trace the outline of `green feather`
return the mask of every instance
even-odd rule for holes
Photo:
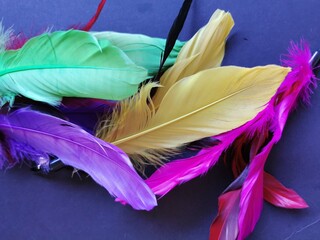
[[[39,101],[43,101],[53,105],[57,104],[61,101],[62,97],[76,97],[97,98],[115,100],[120,100],[133,95],[137,92],[139,84],[148,78],[148,71],[144,68],[135,64],[122,50],[115,46],[108,39],[98,39],[91,34],[86,32],[74,30],[50,33],[46,33],[31,39],[20,50],[12,50],[6,51],[0,54],[0,90],[1,104],[8,101],[12,102],[16,95],[21,95]]]
[[[120,33],[107,31],[105,32],[92,32],[91,34],[98,39],[107,39],[114,45],[118,47],[125,52],[126,55],[134,62],[138,65],[143,67],[147,69],[149,74],[153,76],[157,74],[161,60],[161,56],[165,48],[166,40],[159,38],[153,38],[145,35],[139,34]],[[162,69],[165,70],[174,64],[179,53],[184,44],[185,43],[177,40],[174,47],[166,61]]]

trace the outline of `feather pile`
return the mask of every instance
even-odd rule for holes
[[[12,29],[5,30],[0,25],[0,102],[1,106],[0,123],[0,168],[9,168],[23,161],[31,161],[44,172],[50,171],[50,162],[54,159],[87,173],[121,203],[130,205],[136,210],[150,210],[157,205],[156,195],[162,197],[176,186],[204,174],[222,158],[231,163],[235,179],[220,197],[218,214],[210,229],[210,239],[245,239],[253,230],[261,214],[263,199],[278,207],[299,209],[308,207],[305,201],[294,191],[285,187],[272,176],[264,171],[264,165],[272,148],[280,139],[289,114],[301,99],[308,104],[312,88],[316,87],[316,79],[313,71],[309,46],[303,41],[299,44],[292,43],[288,54],[282,62],[282,66],[276,65],[259,66],[252,68],[233,66],[220,66],[224,56],[226,40],[234,24],[231,14],[221,10],[214,12],[207,25],[202,28],[187,42],[175,41],[181,29],[192,1],[185,2],[166,40],[143,35],[112,32],[89,32],[106,1],[102,0],[95,15],[86,25],[65,31],[47,32],[29,39],[18,41]],[[191,157],[165,162],[176,154],[181,152],[195,142],[210,143],[196,152]],[[158,166],[162,164],[149,178],[143,180],[137,172],[149,165]]]

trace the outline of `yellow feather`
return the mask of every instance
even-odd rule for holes
[[[140,91],[133,97],[119,102],[111,117],[105,120],[100,122],[96,135],[100,138],[108,142],[113,142],[124,137],[129,135],[136,134],[139,130],[144,128],[147,124],[150,119],[154,116],[155,112],[150,95],[152,88],[160,87],[157,83],[151,82],[141,87]],[[137,154],[129,154],[136,168],[143,171],[144,165],[148,164],[157,165],[162,164],[160,163],[167,158],[163,156],[167,154],[172,154],[176,151],[164,149],[166,150],[150,151],[150,153],[146,150],[142,156]]]
[[[183,79],[172,86],[163,99],[156,113],[151,103],[148,105],[146,99],[150,102],[150,91],[152,87],[156,87],[156,83],[150,83],[143,87],[138,95],[122,104],[119,110],[113,117],[113,123],[121,125],[116,127],[110,126],[102,127],[99,134],[104,140],[116,145],[130,155],[141,155],[143,160],[139,163],[144,163],[145,158],[156,159],[169,149],[175,149],[186,143],[206,137],[217,135],[239,127],[256,116],[273,96],[290,69],[274,65],[269,65],[264,67],[244,68],[232,66],[209,69]],[[140,112],[140,117],[135,113]]]
[[[202,28],[187,42],[181,50],[174,65],[164,73],[160,80],[160,84],[164,87],[158,89],[153,99],[155,107],[157,108],[166,93],[178,80],[194,74],[202,70],[220,66],[224,56],[226,39],[234,24],[231,14],[221,10],[216,10],[207,24]]]
[[[112,114],[111,118],[101,122],[96,135],[101,138],[109,142],[117,141],[116,140],[125,135],[135,134],[139,129],[143,129],[147,123],[155,113],[150,96],[151,88],[158,87],[158,83],[151,82],[141,87],[139,92],[131,98],[124,100],[119,102]]]

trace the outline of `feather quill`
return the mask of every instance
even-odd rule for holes
[[[136,93],[140,83],[148,78],[147,70],[134,64],[120,49],[114,46],[108,40],[98,40],[88,33],[71,29],[70,31],[49,33],[41,35],[30,40],[20,49],[15,51],[10,50],[0,54],[0,81],[1,85],[0,95],[2,100],[2,104],[7,101],[13,102],[14,96],[19,94],[37,101],[43,101],[56,106],[61,100],[62,97],[81,97],[117,100],[126,98]]]
[[[154,151],[157,155],[162,150],[177,148],[186,143],[194,141],[202,138],[227,132],[244,124],[260,112],[274,94],[289,70],[289,68],[284,68],[273,65],[262,67],[258,67],[250,69],[230,66],[205,70],[184,79],[176,83],[167,93],[158,109],[154,114],[152,107],[140,114],[140,118],[146,121],[141,125],[141,119],[132,119],[130,115],[124,116],[129,113],[124,109],[124,114],[115,113],[115,119],[119,120],[106,124],[106,130],[102,126],[98,134],[103,140],[113,143],[129,154],[133,154],[142,156],[148,159],[152,158]],[[136,100],[133,98],[131,105],[134,106]],[[212,89],[216,91],[212,95]],[[111,128],[117,124],[117,128]]]
[[[2,161],[7,155],[16,156],[34,156],[33,160],[37,162],[41,160],[43,162],[48,161],[46,154],[57,156],[64,164],[69,165],[86,172],[99,184],[108,190],[110,194],[130,204],[134,209],[143,210],[149,210],[156,206],[156,200],[154,195],[144,182],[135,171],[129,159],[125,153],[118,148],[101,140],[96,138],[77,126],[64,120],[45,114],[27,109],[21,109],[7,115],[0,115],[0,131],[3,136],[1,139],[8,146],[13,146],[9,149],[2,148]],[[16,153],[18,146],[24,146],[22,151]],[[30,149],[36,150],[38,154],[34,154]],[[15,153],[3,155],[3,152],[9,152]]]
[[[163,74],[163,66],[168,57],[172,50],[184,25],[186,19],[188,15],[192,2],[192,0],[184,0],[179,12],[174,21],[167,35],[165,48],[163,52],[159,68],[157,75],[153,78],[153,81],[159,81],[160,76]]]
[[[154,104],[156,108],[159,106],[163,98],[170,88],[178,81],[184,78],[192,75],[200,71],[220,66],[224,55],[226,39],[234,24],[231,14],[221,10],[216,10],[207,24],[202,28],[184,45],[179,53],[175,64],[163,74],[160,79],[160,83],[163,87],[158,89],[153,99]]]

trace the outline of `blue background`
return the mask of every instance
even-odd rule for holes
[[[24,166],[0,172],[0,239],[162,239],[172,240],[183,239],[207,239],[210,225],[217,212],[217,200],[219,195],[232,180],[230,171],[221,164],[217,164],[206,176],[195,179],[175,189],[159,201],[159,206],[150,212],[139,212],[114,202],[105,190],[96,184],[89,178],[70,177],[70,171],[64,169],[53,176],[42,177],[30,171],[28,167]],[[228,0],[195,0],[192,6],[180,39],[187,40],[202,26],[206,23],[213,12],[218,8],[230,11],[234,18],[236,24],[228,41],[224,65],[256,66],[272,63],[279,64],[280,53],[286,53],[290,40],[298,41],[302,37],[308,40],[313,51],[320,47],[320,30],[319,17],[320,1],[316,0],[268,0],[255,1],[251,0],[234,1]],[[300,105],[290,117],[281,140],[274,148],[269,158],[266,169],[286,186],[295,189],[311,207],[305,210],[287,210],[279,209],[265,203],[261,218],[249,239],[317,239],[320,234],[320,179],[320,93],[318,88],[312,98],[312,106],[308,108]],[[16,32],[23,31],[27,34],[37,34],[50,25],[55,29],[65,29],[71,25],[88,22],[95,10],[99,0],[36,0],[22,1],[0,0],[0,17],[6,27],[13,25]],[[93,30],[112,30],[120,32],[142,33],[158,37],[165,37],[183,1],[163,0],[159,1],[143,0],[109,0]]]

